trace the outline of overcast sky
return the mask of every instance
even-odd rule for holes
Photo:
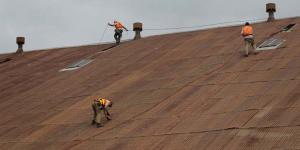
[[[274,15],[279,18],[300,16],[300,0],[274,0],[272,1],[262,0],[171,0],[0,0],[0,53],[15,52],[17,46],[15,43],[16,36],[26,36],[25,50],[31,50],[58,47],[81,45],[109,41],[113,41],[113,28],[108,28],[104,35],[104,38],[101,42],[101,37],[106,27],[107,22],[112,22],[114,19],[119,20],[126,26],[131,29],[133,22],[144,22],[144,28],[163,28],[187,26],[193,26],[210,24],[222,22],[267,18],[265,11],[265,4],[269,2],[273,2],[277,3],[278,12]],[[178,32],[178,30],[171,30],[167,31],[144,31],[141,35],[148,35],[161,34],[169,32]],[[124,38],[133,38],[133,32],[124,32]]]

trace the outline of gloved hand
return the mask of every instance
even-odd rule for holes
[[[103,108],[103,106],[101,105],[97,107],[99,108],[97,109],[102,110]]]

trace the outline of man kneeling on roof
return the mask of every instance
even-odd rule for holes
[[[253,49],[250,51],[254,53],[252,54],[258,54],[258,52],[254,49],[256,49],[255,47],[254,36],[253,31],[253,27],[251,26],[249,22],[246,22],[244,27],[243,28],[241,33],[244,38],[245,44],[245,56],[248,57],[249,53],[249,48]]]
[[[92,125],[96,125],[97,129],[98,128],[103,126],[102,113],[103,113],[107,120],[111,120],[111,116],[109,112],[108,113],[109,108],[111,108],[113,103],[111,102],[113,101],[102,98],[96,98],[98,99],[94,99],[92,104],[92,108],[94,113],[92,123]]]

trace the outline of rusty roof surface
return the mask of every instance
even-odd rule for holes
[[[246,58],[241,56],[240,51],[243,47],[243,40],[240,35],[241,26],[226,27],[190,32],[149,37],[140,40],[123,43],[106,51],[111,45],[96,45],[27,52],[20,56],[0,55],[0,100],[0,149],[10,150],[25,149],[37,150],[42,149],[96,149],[179,149],[284,149],[300,149],[300,22],[300,18],[289,18],[269,23],[265,22],[254,24],[256,41],[260,42],[272,35],[283,38],[286,42],[279,49],[264,51],[257,55]],[[110,110],[114,120],[105,123],[104,128],[96,128],[90,125],[92,113],[90,105],[93,96],[101,96],[114,100],[114,107]],[[58,71],[77,61],[88,58],[93,59],[91,63],[79,69],[71,71],[60,72]],[[292,22],[297,24],[291,32],[277,32]]]

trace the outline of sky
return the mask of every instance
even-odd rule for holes
[[[300,16],[300,0],[275,0],[271,1],[267,0],[192,0],[117,0],[114,1],[110,0],[0,0],[0,53],[4,53],[15,52],[17,48],[16,41],[16,36],[26,36],[26,41],[24,48],[25,51],[59,47],[83,45],[114,41],[113,36],[114,32],[112,27],[107,27],[107,23],[116,20],[121,21],[127,28],[132,29],[133,22],[142,22],[145,29],[154,29],[205,25],[223,22],[240,21],[263,19],[267,19],[267,14],[265,11],[265,4],[271,2],[275,2],[277,6],[276,18],[282,18]],[[142,36],[156,35],[184,31],[182,30],[147,30],[142,32]],[[134,33],[130,31],[123,34],[123,39],[133,39]]]

